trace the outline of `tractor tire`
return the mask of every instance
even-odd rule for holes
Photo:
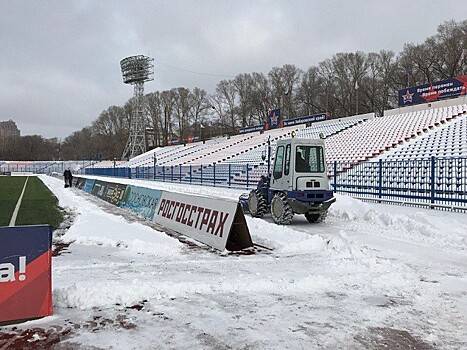
[[[286,193],[281,192],[277,192],[274,196],[271,202],[271,215],[275,223],[281,225],[287,225],[291,223],[294,215],[293,211],[291,207],[288,202]]]
[[[261,191],[257,190],[252,190],[249,195],[248,202],[248,208],[250,212],[253,217],[261,218],[267,213],[268,209],[268,207],[266,199]]]
[[[325,212],[317,213],[306,213],[305,216],[308,222],[311,223],[319,223],[325,220],[325,219],[327,215],[327,211],[323,211]]]

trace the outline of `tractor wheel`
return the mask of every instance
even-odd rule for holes
[[[267,203],[266,199],[261,191],[257,190],[252,190],[249,195],[248,202],[248,208],[250,212],[253,217],[261,218],[262,217],[267,213],[268,209]]]
[[[323,211],[325,212],[317,213],[306,213],[305,216],[309,223],[319,223],[325,220],[325,219],[327,215],[327,211]]]
[[[287,225],[291,223],[294,214],[288,202],[286,194],[281,192],[277,192],[274,196],[271,203],[271,214],[273,219],[276,224],[283,225]]]

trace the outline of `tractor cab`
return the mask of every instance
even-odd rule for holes
[[[329,186],[326,168],[325,157],[325,150],[324,140],[290,138],[292,139],[282,140],[278,141],[276,149],[274,165],[272,170],[271,185],[271,190],[300,191],[308,191],[312,190],[315,192],[320,190],[325,191],[329,190]]]

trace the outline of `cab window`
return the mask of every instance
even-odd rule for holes
[[[296,150],[295,167],[295,171],[301,173],[320,173],[324,172],[324,157],[323,148],[319,146],[297,146]]]
[[[289,143],[286,147],[285,152],[285,160],[284,173],[285,175],[289,175],[290,165],[291,146]]]
[[[282,177],[283,160],[284,156],[284,146],[279,146],[276,151],[275,161],[274,165],[273,174],[274,179],[278,179]]]

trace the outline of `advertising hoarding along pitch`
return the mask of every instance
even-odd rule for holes
[[[73,186],[79,188],[79,189],[83,189],[85,183],[85,179],[80,177],[73,177]]]
[[[127,186],[127,185],[115,183],[107,183],[107,185],[102,199],[110,203],[118,206],[123,199]]]
[[[92,192],[94,186],[95,180],[93,179],[87,179],[86,178],[85,183],[83,188],[85,192],[90,193]]]
[[[120,202],[119,206],[130,210],[142,217],[149,220],[153,219],[155,210],[158,204],[161,197],[161,191],[159,190],[130,185],[128,185],[123,196],[122,200]]]
[[[106,182],[100,181],[101,180],[96,180],[94,184],[93,188],[91,192],[94,195],[102,199],[104,199],[104,194],[106,190],[106,186],[107,186]]]
[[[146,219],[154,222],[164,229],[176,232],[219,250],[237,251],[253,246],[248,227],[242,210],[238,202],[219,198],[205,197],[171,192],[131,185],[126,185],[104,181],[92,181],[93,188],[87,178],[85,183],[92,194],[120,207],[127,209]]]
[[[467,94],[467,75],[460,76],[440,81],[428,84],[405,88],[398,91],[399,103],[399,107],[409,106],[417,104],[433,102],[444,99],[462,96]]]
[[[249,247],[253,245],[243,212],[238,203],[233,201],[217,198],[196,196],[171,192],[163,191],[159,204],[156,209],[154,217],[154,222],[164,227],[172,230],[201,242],[221,251],[225,249],[232,251],[240,250]]]
[[[14,321],[25,320],[52,315],[51,267],[52,245],[52,235],[50,227],[45,225],[0,227],[0,324]]]

